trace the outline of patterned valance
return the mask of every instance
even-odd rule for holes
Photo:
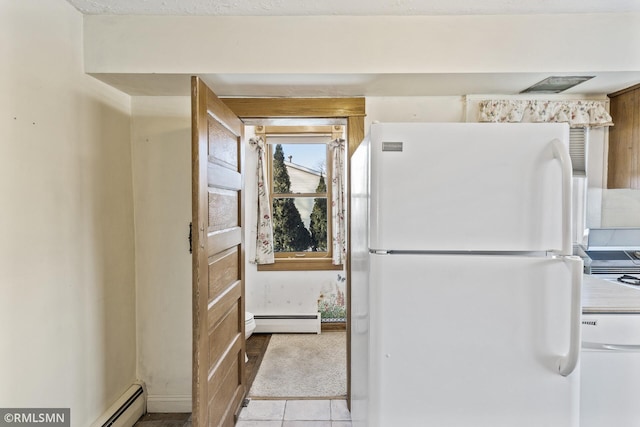
[[[606,109],[606,101],[567,100],[559,101],[524,100],[481,100],[479,104],[479,122],[567,122],[572,127],[592,127],[613,126],[612,119]]]

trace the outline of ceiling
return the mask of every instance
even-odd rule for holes
[[[384,0],[66,0],[84,14],[111,15],[190,15],[233,16],[374,15],[480,15],[513,14],[611,13],[640,12],[640,0]],[[390,96],[447,96],[471,94],[516,94],[550,75],[539,73],[518,73],[504,74],[461,73],[453,74],[199,74],[220,96]],[[158,74],[102,74],[95,77],[132,95],[189,95],[189,76]],[[595,75],[594,79],[563,92],[567,94],[600,94],[609,93],[640,83],[640,71],[634,72],[607,72],[579,73],[583,75]]]

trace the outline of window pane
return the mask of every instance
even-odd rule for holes
[[[327,252],[327,198],[298,197],[294,198],[273,198],[273,218],[274,246],[275,252],[301,252],[306,251]]]
[[[325,181],[327,158],[327,149],[325,144],[277,144],[274,148],[273,174],[274,184],[274,193],[307,193],[326,192],[326,185]]]
[[[311,236],[311,246],[313,251],[318,252],[328,252],[327,237],[327,226],[328,222],[327,213],[327,197],[322,197],[320,198],[314,198],[314,203],[310,215],[310,224],[309,228]]]

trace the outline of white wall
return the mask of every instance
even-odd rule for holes
[[[132,101],[132,130],[136,240],[138,377],[147,384],[149,412],[191,412],[192,337],[191,298],[192,294],[191,257],[187,238],[191,212],[191,107],[189,97],[134,97]]]
[[[640,227],[640,190],[634,189],[609,189],[603,191],[602,198],[602,221],[601,226],[604,228],[613,228]]]
[[[82,15],[64,1],[0,0],[0,185],[0,401],[3,407],[71,407],[71,426],[87,427],[135,381],[134,254],[130,140],[130,97],[84,74],[82,46]]]
[[[606,188],[606,177],[607,169],[606,165],[608,145],[608,130],[605,128],[595,128],[589,129],[588,136],[587,168],[588,182],[587,194],[586,223],[587,228],[598,228],[602,227],[602,200],[603,188]]]
[[[365,133],[367,133],[372,121],[391,122],[464,122],[465,107],[464,98],[459,96],[421,97],[366,97],[366,106]]]
[[[588,174],[589,185],[587,197],[587,228],[640,228],[640,190],[634,189],[607,189],[608,157],[608,128],[597,128],[589,130]]]
[[[460,73],[582,71],[637,71],[640,67],[636,28],[640,27],[640,13],[613,14],[498,15],[452,16],[278,16],[262,17],[204,16],[87,16],[85,20],[86,71],[92,73],[336,73]],[[326,52],[330,45],[330,58],[317,52]],[[202,50],[201,40],[206,41],[206,55]],[[621,44],[619,40],[629,40],[628,44]]]

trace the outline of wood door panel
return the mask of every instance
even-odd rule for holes
[[[243,128],[243,123],[236,113],[231,109],[214,94],[214,97],[208,97],[206,100],[206,106],[209,119],[213,118],[213,119],[225,124],[227,129],[233,129],[233,134],[239,134],[241,133],[237,130]],[[209,88],[210,93],[213,93]]]
[[[242,173],[243,161],[242,122],[196,77],[192,77],[192,152],[193,224],[196,231],[193,235],[193,410],[192,423],[194,427],[232,427],[246,392],[244,355],[246,346],[244,334],[244,257],[242,219],[243,214]]]
[[[636,85],[610,95],[610,112],[615,125],[609,128],[608,174],[607,183],[607,188],[629,188],[640,189],[640,85]]]
[[[630,187],[636,189],[640,189],[640,89],[636,89],[634,92],[633,101],[634,106],[633,131],[631,144],[630,175]]]
[[[242,297],[242,282],[238,281],[228,288],[221,294],[210,300],[209,306],[211,307],[207,313],[207,317],[208,331],[216,327],[220,321],[234,304]]]
[[[207,180],[208,186],[236,190],[240,190],[242,185],[242,175],[238,172],[228,168],[227,167],[213,162],[209,162],[207,167],[208,169]]]
[[[209,299],[212,300],[218,296],[227,288],[235,282],[241,279],[240,262],[240,253],[238,248],[234,247],[215,256],[210,259],[209,270]]]
[[[240,303],[242,295],[241,288],[241,282],[237,281],[221,295],[211,301],[208,317],[209,332],[208,330],[209,362],[210,369],[209,377],[217,370],[232,349],[236,342],[244,338],[244,313]]]
[[[239,226],[239,213],[237,209],[240,196],[239,192],[218,188],[209,188],[208,194],[209,210],[209,223],[208,230],[211,232],[227,229],[235,226]]]
[[[238,171],[239,161],[238,157],[239,155],[237,140],[236,136],[214,119],[210,119],[208,123],[208,135],[209,141],[208,152],[210,157],[216,163],[227,166],[230,169]]]
[[[209,340],[209,360],[211,366],[215,366],[229,350],[234,342],[238,339],[241,331],[240,319],[244,318],[238,309],[236,301],[233,306],[219,319],[215,327],[210,331]]]
[[[208,256],[211,257],[232,247],[240,245],[242,237],[242,231],[241,227],[235,227],[230,229],[224,230],[219,232],[209,233],[207,240],[208,240]]]
[[[234,340],[228,351],[228,355],[233,357],[225,357],[215,370],[210,373],[208,384],[208,390],[210,398],[209,403],[213,403],[217,400],[220,401],[221,390],[223,395],[232,395],[237,387],[240,379],[242,378],[238,375],[239,367],[239,358],[234,356],[240,355],[241,345],[240,340]],[[229,377],[231,374],[232,381],[225,383],[224,379]]]
[[[211,398],[209,402],[209,419],[221,418],[219,423],[211,423],[210,426],[216,426],[225,427],[234,425],[234,414],[229,408],[241,405],[244,397],[244,383],[242,369],[242,365],[244,365],[244,355],[239,341],[236,341],[230,351],[229,355],[223,359],[224,361],[210,378],[208,385],[208,393]],[[225,402],[233,402],[230,406],[225,405]]]
[[[629,172],[631,168],[631,149],[633,138],[633,127],[629,125],[623,126],[613,126],[610,130],[609,157],[608,180],[608,188],[630,188],[630,179]],[[633,123],[634,117],[634,105],[630,96],[621,96],[610,103],[612,117],[619,123]]]

